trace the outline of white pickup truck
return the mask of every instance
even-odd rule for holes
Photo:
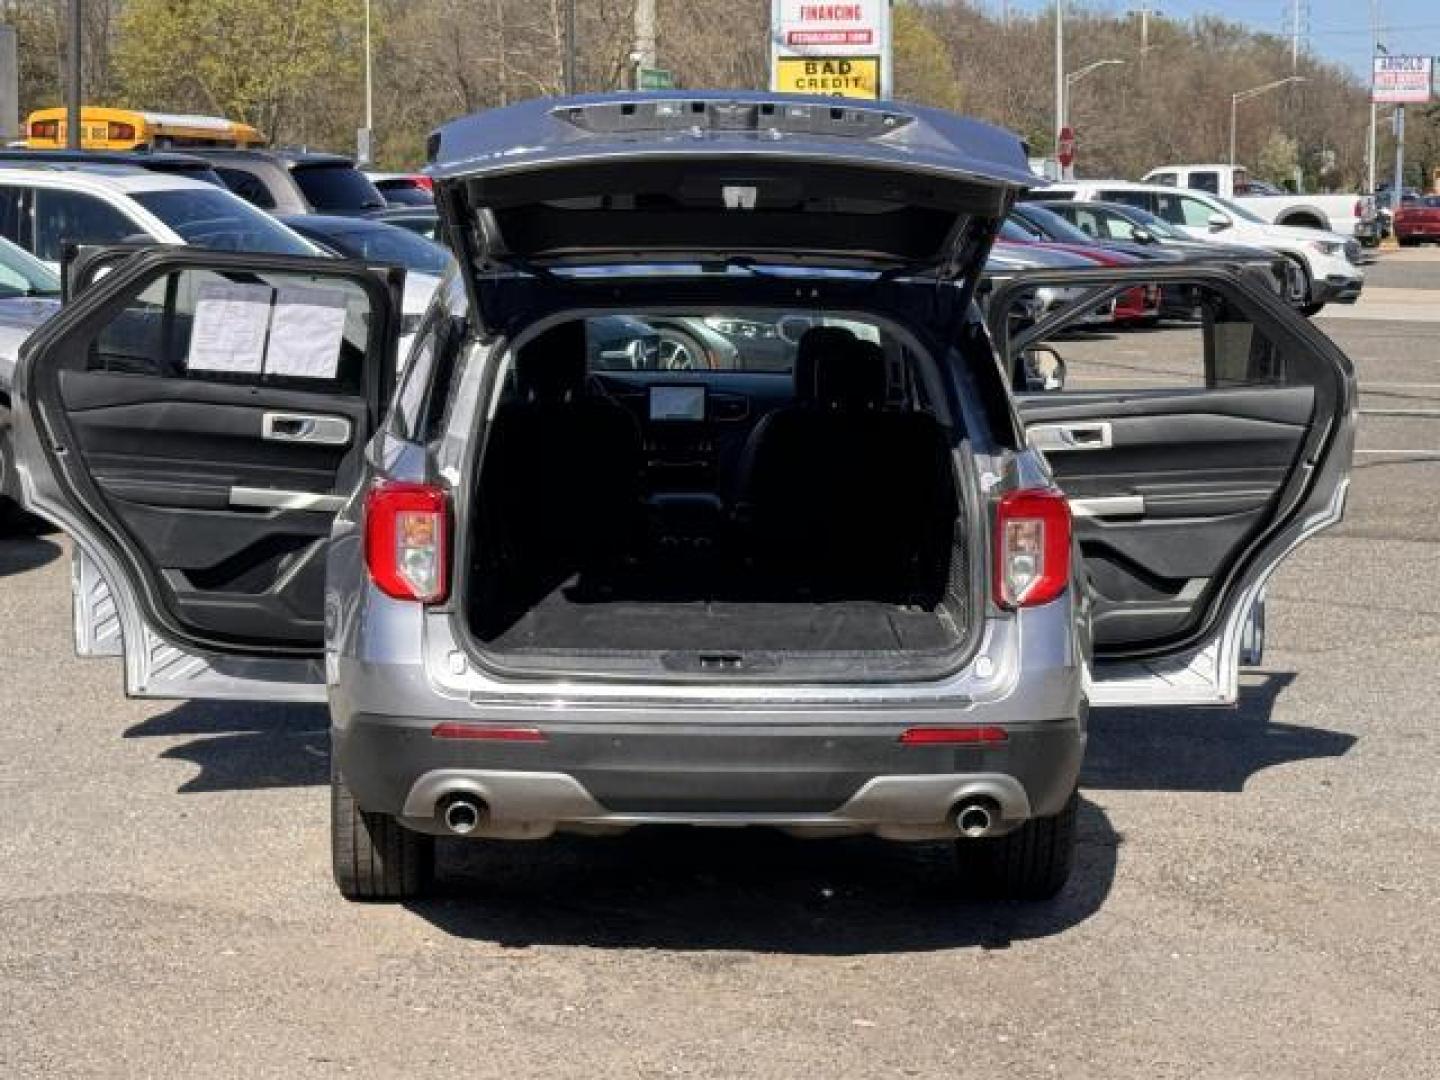
[[[1303,194],[1277,193],[1270,186],[1252,180],[1243,166],[1216,164],[1162,165],[1142,177],[1142,182],[1201,190],[1236,202],[1263,219],[1275,224],[1318,229],[1353,237],[1366,246],[1375,246],[1380,240],[1380,222],[1373,197],[1356,194]]]

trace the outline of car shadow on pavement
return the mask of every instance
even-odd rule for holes
[[[44,537],[23,531],[0,539],[0,579],[40,568],[59,558],[63,551],[59,544]]]
[[[856,955],[972,947],[1003,950],[1014,941],[1047,937],[1067,930],[1099,911],[1114,881],[1119,840],[1102,809],[1081,799],[1076,869],[1066,889],[1055,900],[1028,904],[970,901],[961,896],[949,844],[895,844],[868,838],[800,840],[769,829],[641,829],[607,839],[562,836],[538,843],[440,842],[438,856],[439,898],[410,904],[411,910],[448,934],[514,948],[554,944],[616,949],[733,950],[818,955]]]
[[[1355,736],[1329,730],[1274,722],[1271,717],[1280,694],[1295,680],[1293,672],[1274,672],[1242,687],[1239,701],[1234,708],[1147,708],[1097,709],[1090,712],[1090,737],[1081,781],[1082,789],[1241,792],[1250,776],[1276,764],[1342,756],[1357,742]]]
[[[209,701],[195,700],[135,724],[124,733],[126,738],[194,736],[191,740],[163,751],[160,758],[190,762],[199,771],[177,789],[182,793],[316,786],[328,783],[329,719],[326,706],[277,703]]]

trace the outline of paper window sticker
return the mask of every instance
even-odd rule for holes
[[[264,371],[268,375],[296,378],[331,380],[336,379],[347,314],[347,293],[342,290],[303,286],[283,286],[278,289],[271,321],[269,344]]]
[[[189,371],[259,375],[263,367],[267,326],[269,322],[272,290],[268,285],[205,282],[198,287],[186,365]]]

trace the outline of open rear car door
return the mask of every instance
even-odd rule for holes
[[[27,503],[69,533],[76,542],[77,642],[82,652],[104,653],[123,640],[127,692],[135,696],[324,700],[323,662],[325,549],[334,515],[358,489],[366,444],[379,423],[394,367],[402,274],[335,259],[242,254],[159,246],[76,261],[68,306],[26,342],[16,374],[18,453]]]
[[[1091,609],[1094,657],[1088,693],[1092,705],[1221,704],[1235,701],[1241,662],[1257,662],[1263,639],[1263,598],[1266,581],[1289,551],[1341,517],[1351,462],[1357,403],[1354,367],[1334,343],[1292,312],[1265,283],[1223,268],[1024,272],[993,283],[986,316],[1009,371],[1030,444],[1043,452],[1071,503]]]

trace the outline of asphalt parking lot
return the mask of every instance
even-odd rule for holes
[[[1365,408],[1347,521],[1300,551],[1271,585],[1268,655],[1234,711],[1126,710],[1095,714],[1084,777],[1079,872],[1057,902],[1028,908],[958,903],[949,892],[945,852],[858,841],[803,843],[756,833],[638,833],[619,840],[564,839],[530,847],[442,847],[442,897],[406,908],[345,905],[328,880],[326,717],[321,709],[125,701],[115,662],[74,660],[70,646],[67,548],[54,534],[0,541],[0,1076],[851,1076],[1135,1078],[1417,1078],[1440,1076],[1440,747],[1435,700],[1440,628],[1440,249],[1384,254],[1359,305],[1319,319],[1357,362]]]

